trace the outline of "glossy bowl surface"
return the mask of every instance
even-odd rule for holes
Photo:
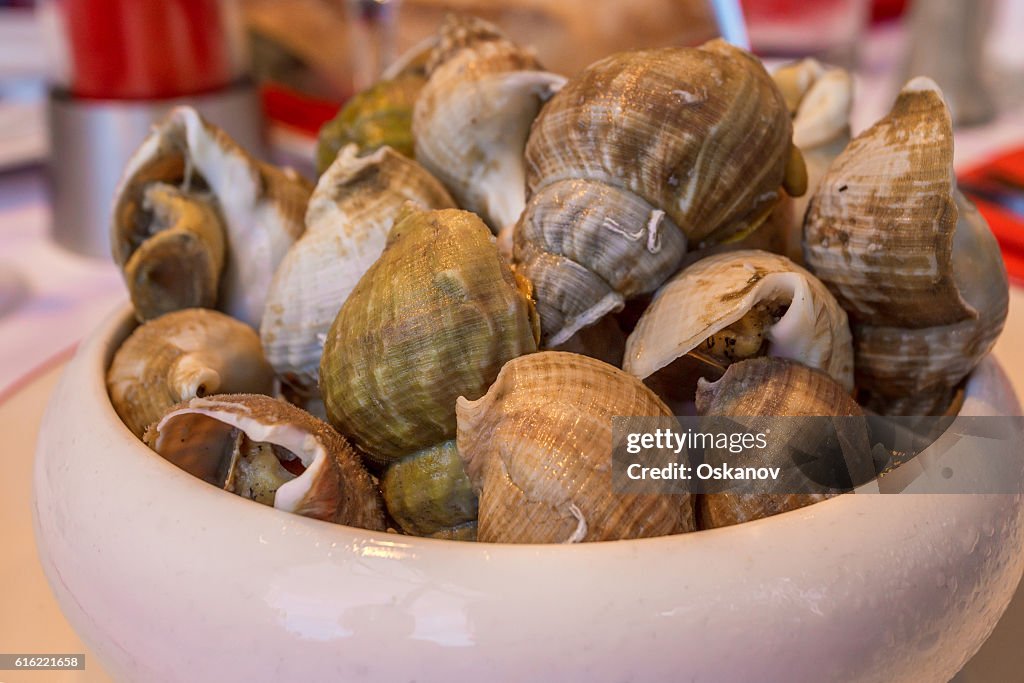
[[[113,352],[134,325],[127,308],[111,318],[81,346],[49,404],[40,436],[35,473],[35,527],[44,570],[68,619],[116,678],[133,681],[496,680],[625,681],[946,681],[975,653],[1000,618],[1024,570],[1024,505],[1020,494],[847,495],[779,516],[730,528],[674,537],[569,546],[507,546],[450,542],[367,532],[282,513],[207,486],[153,454],[122,426],[107,400],[103,377]],[[987,359],[969,381],[963,415],[1016,415],[1021,411],[996,361]],[[1024,469],[978,459],[980,472],[1021,487]]]

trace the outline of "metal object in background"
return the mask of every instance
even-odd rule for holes
[[[265,158],[262,136],[262,121],[257,90],[251,83],[245,83],[212,94],[170,99],[145,101],[76,99],[61,91],[54,91],[49,98],[48,114],[51,145],[50,168],[53,208],[52,236],[62,246],[84,255],[107,259],[111,258],[109,231],[111,206],[115,190],[128,160],[156,122],[174,106],[185,104],[191,105],[212,122],[222,127],[243,147],[258,157]]]
[[[950,108],[954,124],[967,126],[985,123],[993,118],[995,111],[992,99],[985,85],[984,58],[985,40],[993,13],[993,0],[919,0],[912,3],[910,11],[910,41],[901,83],[919,75],[929,76],[938,83]]]

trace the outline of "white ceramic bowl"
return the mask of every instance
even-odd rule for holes
[[[106,396],[103,375],[115,349],[133,326],[127,309],[106,322],[80,349],[51,400],[40,435],[35,474],[35,524],[43,567],[68,619],[116,678],[135,681],[501,680],[562,681],[947,681],[977,649],[1001,616],[1024,570],[1024,508],[1021,495],[847,495],[787,514],[730,528],[675,537],[570,546],[509,546],[448,542],[368,532],[282,513],[218,490],[177,469],[148,450],[121,425]],[[982,363],[969,384],[963,414],[1019,414],[1011,389],[994,360]],[[1024,476],[1018,467],[992,474],[1019,485]]]

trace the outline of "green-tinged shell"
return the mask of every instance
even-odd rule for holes
[[[430,534],[431,538],[446,540],[469,541],[476,541],[478,533],[478,523],[474,521],[452,528],[446,529]]]
[[[822,371],[784,358],[763,357],[731,364],[721,378],[714,382],[700,380],[696,397],[697,412],[704,416],[729,416],[731,422],[742,425],[750,433],[768,433],[768,447],[739,454],[729,453],[725,462],[734,466],[778,466],[784,472],[773,485],[778,492],[751,494],[716,493],[698,496],[698,515],[702,528],[712,528],[736,524],[793,510],[831,497],[834,493],[806,493],[803,469],[794,469],[793,447],[828,459],[827,466],[847,466],[851,477],[873,476],[874,472],[864,470],[870,464],[870,447],[865,423],[850,419],[836,421],[832,433],[817,422],[804,423],[790,418],[805,416],[833,416],[851,418],[863,416],[863,412],[844,387]],[[821,455],[837,433],[840,437],[834,441],[843,444],[843,451]]]
[[[380,81],[368,89],[354,96],[343,106],[332,120],[323,125],[319,133],[316,154],[317,172],[322,174],[334,160],[341,149],[348,144],[357,144],[360,154],[368,154],[386,145],[409,158],[414,157],[414,145],[412,129],[412,111],[419,93],[426,81],[425,75],[417,70],[400,74],[393,79]]]
[[[426,211],[409,204],[396,220],[383,254],[361,279],[342,307],[328,333],[321,362],[320,385],[329,420],[364,452],[370,461],[380,466],[455,436],[455,401],[460,395],[476,399],[486,391],[506,361],[537,349],[537,324],[527,282],[516,277],[498,253],[493,235],[476,215],[454,209]]]
[[[391,465],[380,480],[380,487],[389,513],[405,532],[416,535],[431,535],[454,529],[476,521],[478,500],[465,472],[454,441],[450,440],[414,453]]]
[[[386,527],[381,496],[353,449],[330,425],[283,401],[266,396],[246,394],[226,394],[193,399],[173,407],[144,434],[147,445],[170,462],[207,482],[243,497],[286,511],[323,520],[380,531]]]
[[[458,450],[474,488],[480,492],[478,539],[485,542],[537,543],[583,542],[657,536],[695,530],[693,501],[690,495],[622,493],[612,489],[613,416],[648,416],[673,422],[671,410],[639,380],[601,361],[572,353],[544,351],[508,361],[486,395],[476,401],[461,397],[458,402]]]

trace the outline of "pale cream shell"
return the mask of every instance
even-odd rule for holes
[[[792,359],[825,371],[848,390],[853,388],[853,347],[846,314],[824,285],[812,275],[783,256],[755,250],[721,253],[699,261],[680,272],[661,288],[627,340],[623,369],[640,378],[645,378],[697,347],[710,336],[738,320],[759,302],[766,300],[789,303],[785,314],[768,332],[769,354]]]
[[[454,202],[442,185],[417,163],[385,146],[368,156],[359,157],[355,144],[345,147],[320,179],[310,199],[306,217],[306,232],[289,250],[277,271],[269,290],[259,333],[266,355],[278,375],[296,390],[308,394],[316,394],[324,339],[338,312],[359,280],[384,250],[388,234],[402,206],[408,201],[437,209],[454,207]]]
[[[826,66],[810,58],[780,68],[773,73],[773,78],[784,94],[793,115],[793,141],[803,155],[807,172],[807,192],[799,197],[788,197],[775,209],[766,226],[757,232],[774,233],[773,250],[782,253],[798,264],[803,264],[803,225],[810,200],[831,164],[851,140],[849,121],[853,103],[854,83],[851,74],[841,67]]]
[[[416,159],[447,187],[460,206],[481,216],[494,232],[516,223],[525,203],[525,175],[523,153],[531,124],[545,101],[565,83],[564,77],[541,70],[533,54],[489,32],[484,37],[470,36],[455,40],[445,33],[464,33],[469,29],[453,18],[445,24],[428,79],[416,102],[413,117]],[[468,27],[482,30],[477,24],[490,26],[473,19]]]

